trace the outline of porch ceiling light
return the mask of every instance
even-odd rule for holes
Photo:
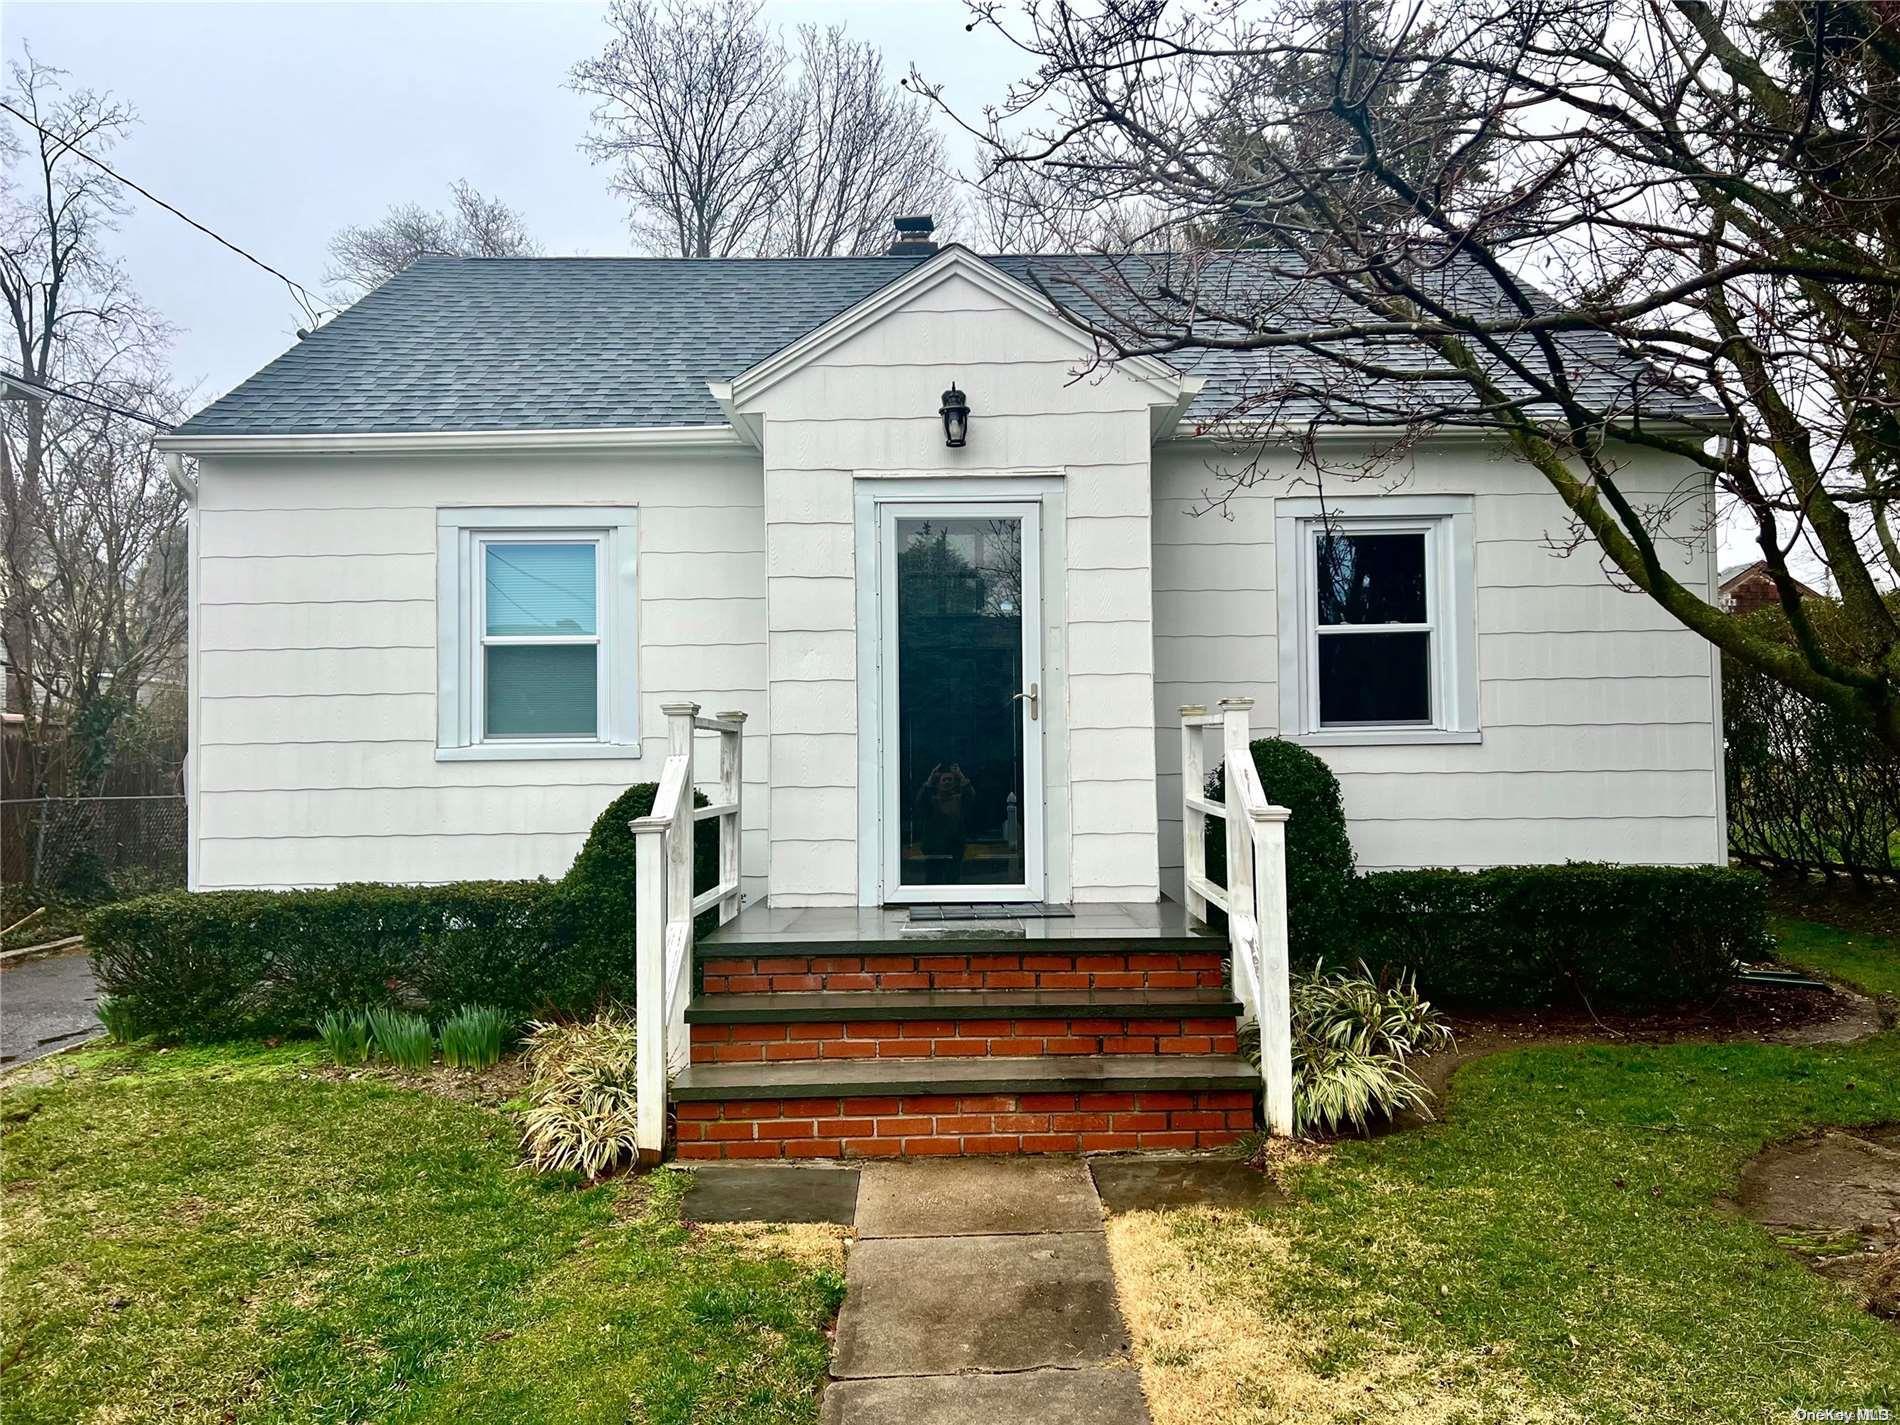
[[[940,410],[947,446],[954,448],[966,446],[970,409],[966,396],[954,383],[943,395]]]

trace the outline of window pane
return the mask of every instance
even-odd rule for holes
[[[486,648],[484,734],[490,737],[559,736],[597,736],[598,646],[591,645],[499,645]]]
[[[1351,624],[1420,623],[1427,621],[1425,535],[1421,534],[1320,534],[1315,538],[1319,618],[1322,625]]]
[[[514,636],[592,634],[596,632],[596,546],[592,543],[534,543],[492,543],[485,545],[486,631],[489,635]]]
[[[1024,882],[1024,705],[1016,696],[1023,688],[1023,522],[1014,518],[937,518],[896,520],[897,643],[896,651],[899,806],[899,877],[902,885],[1006,885]]]
[[[1428,723],[1431,716],[1430,667],[1430,633],[1424,632],[1321,636],[1318,645],[1321,726],[1356,723]]]

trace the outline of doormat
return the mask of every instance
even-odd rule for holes
[[[944,904],[914,905],[909,908],[910,923],[1009,919],[1073,918],[1074,913],[1070,906],[1040,902],[1013,902],[1006,903]]]

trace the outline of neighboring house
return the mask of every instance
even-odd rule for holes
[[[1779,606],[1779,594],[1765,560],[1758,560],[1721,568],[1717,576],[1717,602],[1724,611],[1740,614],[1754,613],[1763,607]],[[1796,587],[1804,598],[1820,598],[1824,596],[1797,580]]]
[[[1541,477],[1469,431],[1427,437],[1377,480],[1327,480],[1324,503],[1288,447],[1219,513],[1195,512],[1245,454],[1204,433],[1264,369],[1245,353],[1091,368],[1092,344],[1037,292],[1039,276],[1088,276],[1090,257],[981,257],[954,246],[928,254],[811,260],[425,259],[311,335],[162,442],[200,460],[192,533],[191,885],[201,888],[560,875],[609,797],[658,774],[669,702],[746,712],[743,884],[776,905],[874,905],[909,899],[1148,902],[1181,884],[1180,705],[1251,696],[1255,735],[1280,734],[1316,749],[1337,772],[1364,868],[1584,860],[1706,864],[1725,857],[1715,657],[1712,648],[1570,546],[1567,514]],[[1631,448],[1619,479],[1634,500],[1674,510],[1684,539],[1657,541],[1678,577],[1714,594],[1707,504],[1681,502],[1682,463]],[[946,444],[943,392],[967,394],[967,441]],[[1342,457],[1369,437],[1332,429],[1321,436]],[[1652,420],[1686,413],[1659,396]],[[1612,352],[1601,378],[1628,383]]]

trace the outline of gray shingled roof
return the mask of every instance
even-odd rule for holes
[[[708,380],[729,380],[928,259],[920,256],[810,259],[681,259],[625,258],[424,259],[360,301],[183,424],[184,435],[346,434],[720,425],[726,420],[706,388]],[[1078,310],[1127,310],[1132,293],[1154,304],[1158,318],[1185,311],[1155,293],[1198,290],[1279,314],[1303,307],[1303,294],[1274,276],[1262,253],[1228,253],[1186,267],[1180,258],[1011,255],[987,259],[1020,281],[1039,282]],[[1290,378],[1313,391],[1278,405],[1289,418],[1318,415],[1325,407],[1328,362],[1290,349],[1271,352],[1182,351],[1168,359],[1209,382],[1186,416],[1189,423],[1219,418],[1245,399],[1284,390]],[[1624,395],[1643,373],[1604,338],[1572,339],[1578,379],[1595,393]],[[1701,404],[1650,386],[1642,405],[1651,413],[1690,412]],[[1410,359],[1396,348],[1381,357],[1391,363]]]

